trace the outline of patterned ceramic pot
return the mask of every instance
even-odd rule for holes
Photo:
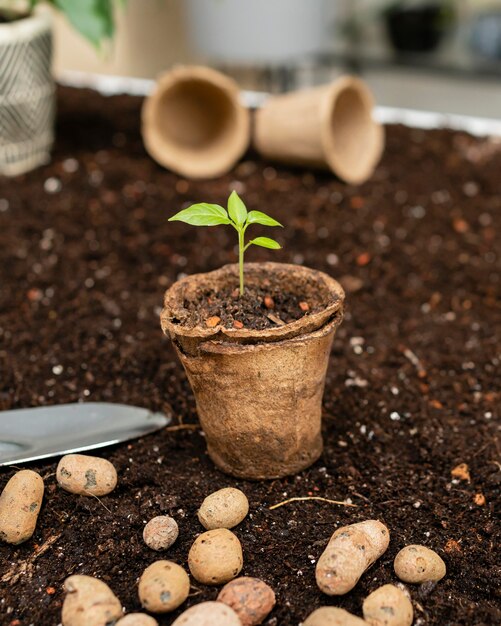
[[[26,172],[49,161],[54,137],[55,87],[51,72],[52,41],[50,15],[45,11],[40,11],[28,17],[9,23],[0,23],[0,175],[15,176]]]

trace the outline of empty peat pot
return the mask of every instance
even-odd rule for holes
[[[337,177],[349,183],[358,184],[370,178],[381,157],[384,146],[384,131],[382,126],[373,119],[374,100],[366,84],[358,78],[345,76],[327,85],[270,97],[256,114],[254,133],[254,144],[258,152],[266,158],[289,164],[331,169]]]
[[[312,311],[298,320],[279,326],[262,330],[225,328],[221,325],[214,328],[189,323],[190,315],[184,303],[198,301],[204,294],[238,286],[238,265],[228,265],[209,273],[192,275],[178,281],[166,292],[161,319],[162,330],[172,339],[194,392],[199,418],[206,437],[209,455],[217,466],[225,472],[234,476],[253,479],[269,479],[296,473],[315,462],[322,452],[321,421],[321,405],[330,351],[335,332],[343,317],[344,292],[340,284],[326,274],[300,266],[276,263],[251,263],[245,265],[246,286],[258,286],[269,280],[286,292],[296,294],[309,302]]]
[[[146,149],[157,162],[169,169],[188,178],[212,178],[228,172],[248,148],[250,141],[250,113],[240,102],[238,86],[232,79],[210,68],[195,66],[181,66],[163,74],[159,79],[153,92],[145,101],[142,112],[142,134]]]

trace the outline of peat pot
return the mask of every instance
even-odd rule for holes
[[[253,138],[254,146],[264,158],[293,165],[330,169],[339,179],[352,184],[361,184],[371,177],[381,157],[384,147],[384,128],[373,118],[374,100],[368,87],[361,79],[351,76],[342,76],[330,84],[269,97],[256,114]]]
[[[154,91],[145,101],[142,112],[142,133],[145,146],[151,157],[165,167],[187,178],[213,178],[223,175],[231,169],[248,148],[250,143],[250,112],[240,103],[240,93],[237,85],[232,79],[213,69],[201,66],[179,66],[165,73],[158,79]]]
[[[199,418],[206,437],[209,455],[217,466],[225,472],[234,476],[253,479],[271,479],[299,472],[317,460],[322,452],[321,409],[326,373],[334,334],[343,317],[344,291],[337,281],[326,274],[300,266],[276,263],[252,263],[245,266],[246,286],[261,286],[266,280],[278,286],[285,292],[294,293],[309,302],[311,312],[300,319],[284,325],[262,330],[225,328],[221,325],[211,328],[189,325],[190,314],[185,307],[186,301],[196,301],[201,294],[238,286],[238,265],[227,265],[213,272],[189,276],[178,281],[166,292],[161,318],[162,329],[172,340],[194,391]]]
[[[0,175],[15,176],[33,169],[49,161],[54,137],[55,89],[51,73],[52,38],[50,16],[47,11],[38,10],[33,14],[10,22],[0,23]]]

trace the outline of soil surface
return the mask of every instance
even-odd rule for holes
[[[212,327],[220,324],[226,328],[251,329],[260,330],[280,326],[298,319],[308,314],[311,309],[306,297],[280,290],[280,286],[271,284],[265,288],[259,288],[247,287],[241,297],[236,282],[234,286],[223,289],[216,293],[212,291],[205,293],[196,302],[185,301],[184,306],[189,313],[189,318],[183,321],[183,325],[191,327],[198,325]]]
[[[109,583],[128,611],[138,610],[137,580],[144,568],[159,557],[142,543],[144,522],[158,514],[173,514],[180,526],[180,538],[165,555],[186,567],[188,548],[201,529],[195,511],[208,493],[224,486],[240,486],[249,497],[251,513],[236,531],[244,547],[244,574],[264,578],[276,591],[278,604],[265,623],[269,626],[295,626],[319,605],[337,605],[360,615],[364,596],[386,582],[396,582],[392,567],[394,555],[407,543],[422,543],[438,551],[448,566],[447,576],[436,585],[410,586],[417,625],[497,625],[501,623],[499,506],[501,484],[499,435],[501,302],[500,281],[501,143],[460,133],[388,127],[386,153],[372,180],[359,187],[345,185],[331,176],[262,163],[251,154],[228,175],[209,182],[188,182],[156,165],[145,153],[139,131],[140,98],[102,97],[89,91],[61,89],[53,163],[17,179],[0,181],[0,409],[90,400],[124,402],[171,414],[173,425],[152,436],[96,453],[114,462],[120,476],[116,491],[102,499],[78,497],[56,487],[56,461],[31,464],[45,478],[46,496],[34,537],[21,546],[0,545],[0,624],[15,626],[59,624],[64,579],[75,572],[97,576]],[[232,479],[219,472],[208,459],[187,379],[158,323],[164,290],[179,276],[216,268],[236,259],[232,234],[226,229],[193,228],[166,222],[169,215],[199,200],[222,203],[235,187],[250,208],[268,211],[285,226],[278,236],[284,250],[250,249],[247,259],[300,263],[333,274],[347,290],[347,315],[335,338],[324,398],[324,455],[311,469],[288,479],[254,483]],[[391,528],[390,548],[347,596],[326,598],[315,586],[314,565],[335,528],[375,516]],[[271,511],[269,507],[294,496],[316,496],[353,502],[356,509],[317,501],[290,503]],[[216,597],[218,590],[194,583],[187,606]],[[460,463],[468,463],[470,480],[452,477],[451,471]],[[0,488],[15,470],[2,469]],[[179,612],[158,619],[168,626]]]

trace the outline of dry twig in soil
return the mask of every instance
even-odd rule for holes
[[[63,531],[59,533],[52,535],[41,545],[37,547],[31,556],[25,560],[13,565],[4,575],[1,580],[4,583],[10,582],[10,584],[15,584],[21,576],[27,574],[31,577],[36,559],[45,553],[61,536]]]
[[[294,497],[278,503],[269,507],[269,510],[273,510],[287,504],[292,502],[307,501],[320,501],[338,505],[343,506],[352,507],[356,507],[356,504],[340,501],[333,500],[318,496],[310,496],[306,497]]]

